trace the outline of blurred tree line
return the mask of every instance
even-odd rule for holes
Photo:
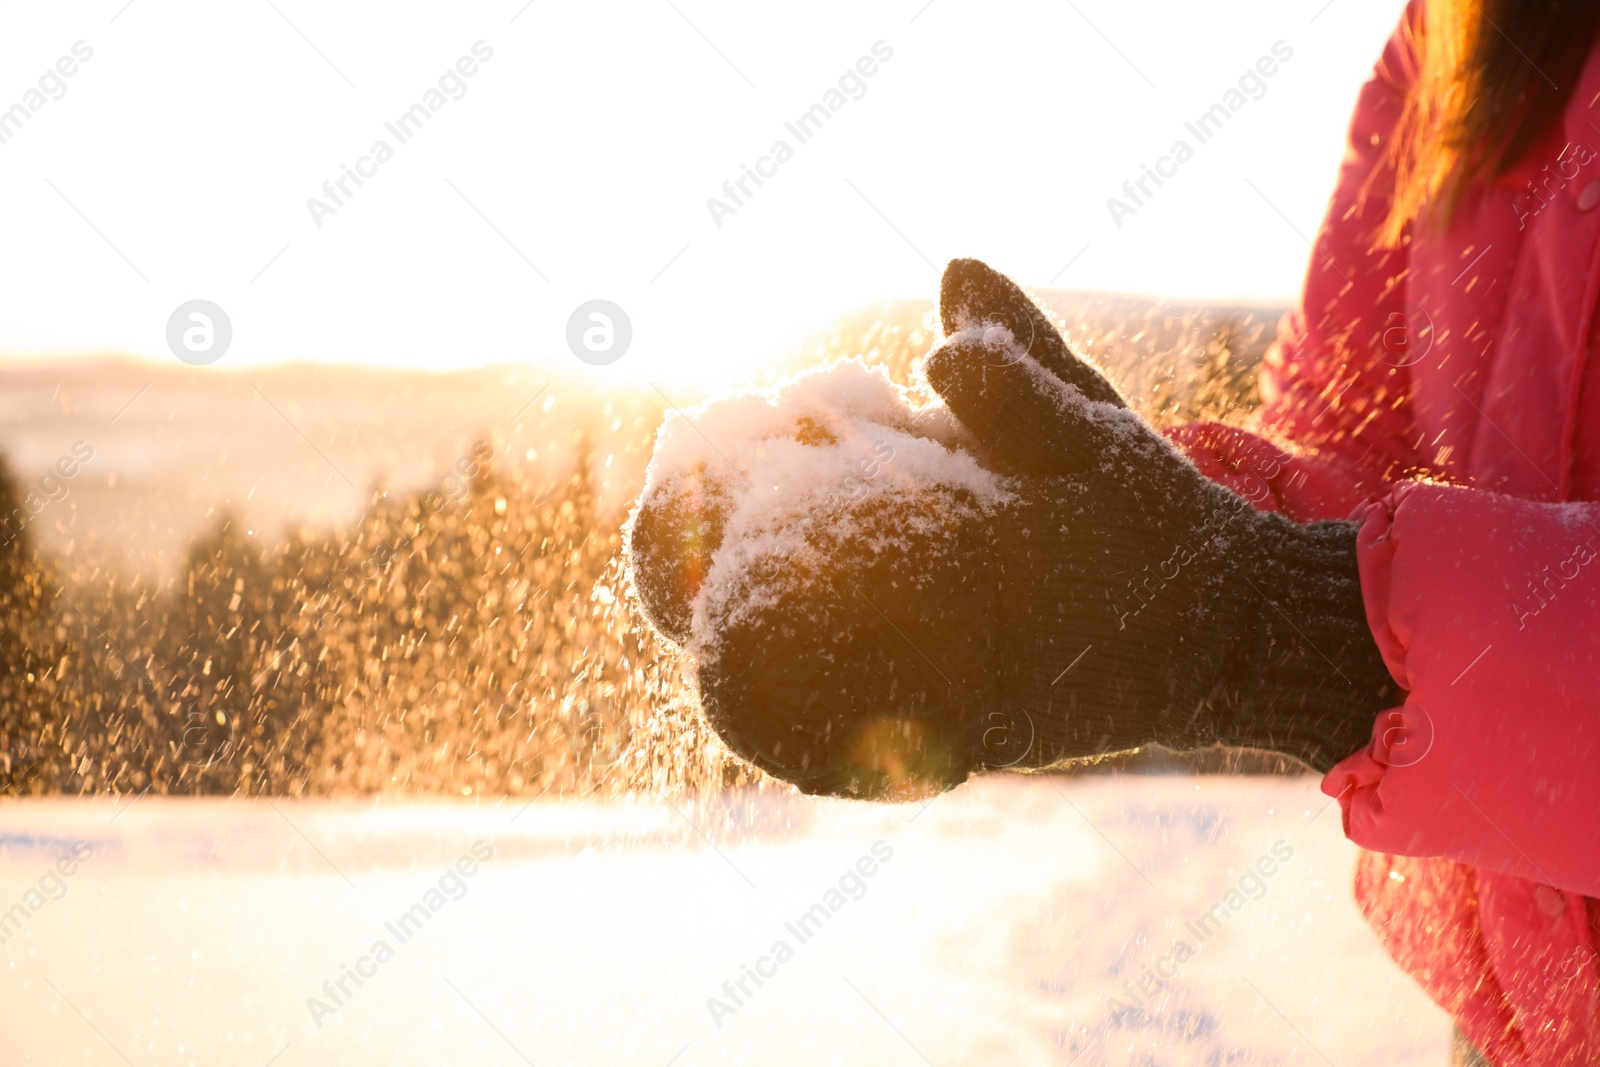
[[[721,786],[749,779],[697,717],[676,656],[634,615],[619,563],[622,513],[602,513],[584,463],[559,485],[534,485],[528,471],[496,464],[480,443],[465,476],[448,475],[440,488],[398,496],[375,492],[355,526],[313,537],[300,533],[266,549],[225,514],[192,544],[176,581],[101,572],[68,580],[35,548],[27,530],[0,547],[0,793],[114,793],[320,795],[377,792],[560,795]],[[0,466],[0,514],[10,514],[20,500],[17,480]]]

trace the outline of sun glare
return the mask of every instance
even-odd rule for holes
[[[883,298],[931,299],[945,259],[978,254],[1034,287],[1135,291],[1181,298],[1286,299],[1296,290],[1336,163],[1347,107],[1392,16],[1389,4],[1346,2],[1313,23],[1266,2],[1195,7],[1168,0],[1157,8],[981,10],[937,2],[914,14],[881,5],[821,4],[799,19],[783,8],[640,4],[521,13],[495,5],[411,6],[375,27],[359,13],[327,10],[291,26],[272,10],[190,4],[177,24],[132,10],[90,30],[65,7],[10,10],[0,58],[12,72],[48,71],[74,55],[72,77],[53,79],[39,109],[7,127],[0,186],[13,206],[0,282],[8,296],[0,352],[27,359],[113,354],[168,360],[167,319],[184,302],[204,298],[226,311],[233,337],[219,370],[298,361],[441,370],[512,361],[578,371],[594,380],[716,385],[761,378],[811,330],[852,307]],[[622,308],[632,333],[625,352],[606,366],[583,367],[566,344],[569,316],[592,299]]]

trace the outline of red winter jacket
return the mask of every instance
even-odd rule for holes
[[[1370,746],[1343,759],[1324,779],[1323,791],[1340,799],[1347,836],[1366,849],[1356,879],[1357,899],[1388,949],[1498,1067],[1600,1062],[1600,887],[1600,355],[1596,355],[1600,248],[1600,48],[1593,51],[1562,117],[1513,173],[1465,198],[1446,233],[1416,235],[1398,251],[1371,252],[1369,235],[1388,210],[1394,178],[1383,156],[1416,69],[1415,0],[1359,97],[1335,194],[1314,245],[1300,307],[1285,318],[1262,373],[1261,437],[1202,423],[1172,433],[1206,473],[1297,519],[1360,516],[1359,562],[1369,624],[1406,702],[1377,716]]]

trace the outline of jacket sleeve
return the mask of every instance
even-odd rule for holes
[[[1267,353],[1258,383],[1263,403],[1256,428],[1288,444],[1300,455],[1302,468],[1321,468],[1311,480],[1344,485],[1347,497],[1370,499],[1416,463],[1411,431],[1408,360],[1416,358],[1426,325],[1403,300],[1407,257],[1404,249],[1375,250],[1370,246],[1378,226],[1388,214],[1394,187],[1394,170],[1386,155],[1416,68],[1415,33],[1422,5],[1413,0],[1359,95],[1335,189],[1314,242],[1300,301],[1281,321],[1277,343]],[[1349,511],[1311,515],[1290,510],[1296,519],[1344,517]]]
[[[1383,344],[1385,328],[1413,326],[1398,295],[1406,267],[1404,252],[1369,252],[1368,238],[1388,209],[1393,176],[1382,156],[1415,69],[1412,31],[1420,8],[1414,0],[1360,96],[1336,191],[1316,241],[1300,306],[1286,318],[1262,372],[1260,430],[1277,441],[1218,424],[1194,423],[1166,431],[1203,473],[1241,493],[1257,507],[1304,521],[1357,515],[1362,521],[1357,550],[1368,623],[1406,702],[1376,715],[1371,744],[1340,762],[1323,780],[1324,791],[1339,798],[1347,837],[1373,852],[1416,857],[1437,857],[1600,898],[1600,504],[1548,504],[1420,482],[1387,488],[1414,467],[1406,349]]]
[[[1465,488],[1412,483],[1370,506],[1358,536],[1358,557],[1368,622],[1393,676],[1407,694],[1404,705],[1378,715],[1370,746],[1340,762],[1324,779],[1323,791],[1340,799],[1347,837],[1369,850],[1407,856],[1439,856],[1592,897],[1600,897],[1600,531],[1600,503],[1542,503]]]

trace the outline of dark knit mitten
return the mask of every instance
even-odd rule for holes
[[[1257,512],[1244,499],[1207,479],[1124,403],[1108,381],[1071,351],[1047,317],[1010,281],[975,260],[951,263],[941,288],[941,314],[948,341],[927,359],[925,376],[973,436],[982,462],[1017,479],[1016,502],[993,527],[1001,659],[999,688],[1010,714],[1026,716],[1039,739],[1028,765],[1158,743],[1181,751],[1216,743],[1277,751],[1324,771],[1369,740],[1373,717],[1396,692],[1366,623],[1355,553],[1356,525],[1345,521],[1296,524],[1276,514]]]
[[[868,440],[851,441],[860,425],[822,426],[803,414],[790,431],[787,477],[804,479],[805,451],[847,455],[884,433],[882,466],[860,486],[823,482],[800,514],[785,513],[781,539],[758,517],[763,534],[751,536],[749,499],[772,482],[744,479],[742,467],[719,453],[746,457],[763,446],[723,438],[714,461],[659,471],[646,488],[625,532],[630,574],[639,603],[658,632],[686,648],[707,719],[728,748],[769,773],[812,793],[865,797],[907,797],[958,784],[981,766],[1014,766],[1034,747],[1025,716],[1005,716],[1000,694],[997,589],[990,524],[1009,498],[1008,481],[949,445],[967,438],[945,408],[902,411],[900,425],[879,427]]]

